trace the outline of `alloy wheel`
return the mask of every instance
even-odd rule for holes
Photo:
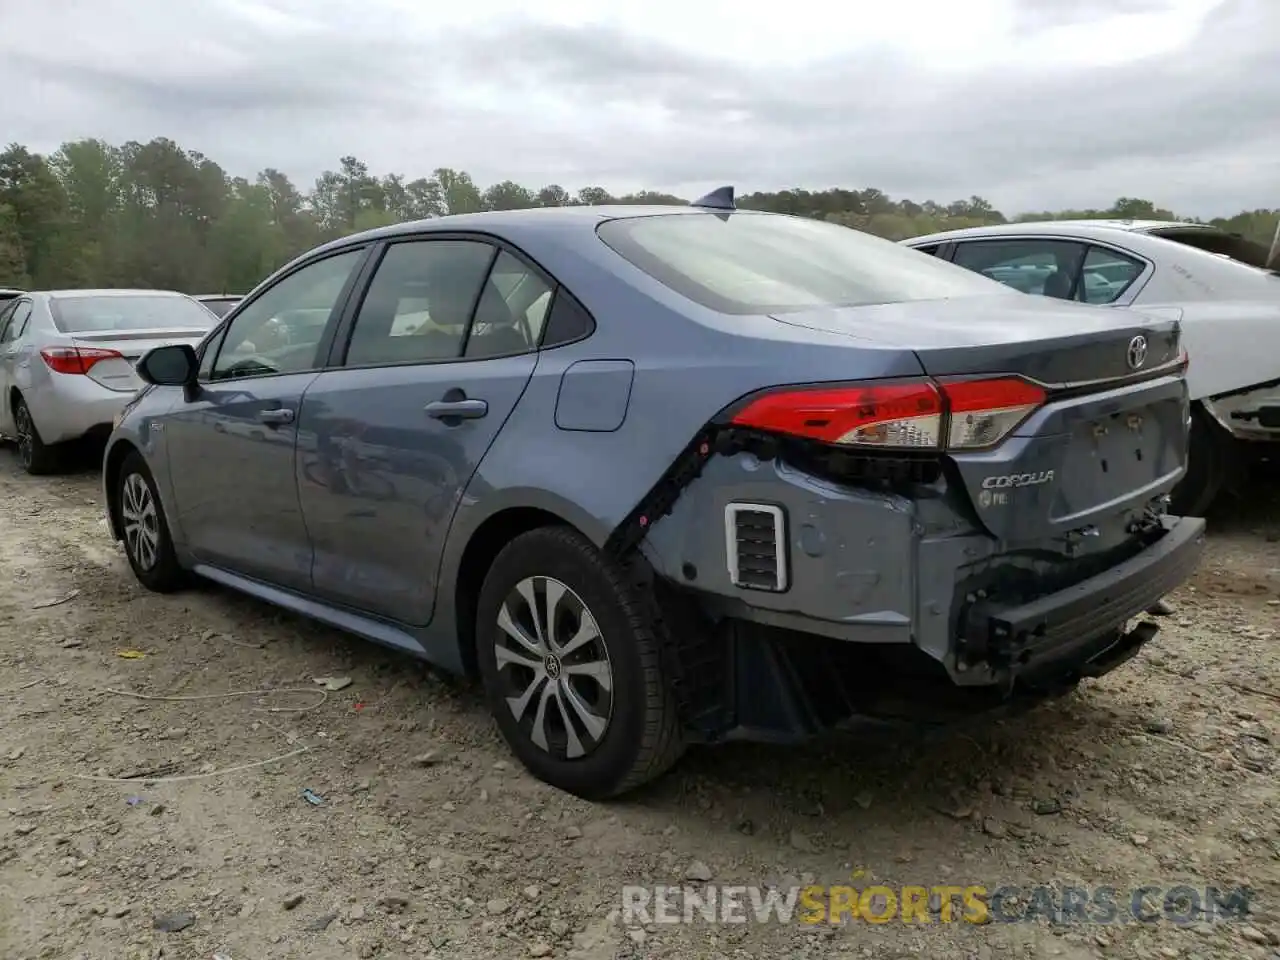
[[[34,426],[25,403],[20,403],[14,411],[18,453],[20,461],[25,468],[29,468],[32,462],[34,442]]]
[[[495,652],[498,675],[505,687],[506,701],[518,726],[535,746],[562,759],[578,759],[592,752],[604,738],[613,710],[613,677],[609,655],[595,618],[574,590],[555,578],[536,576],[518,582],[499,610]]]
[[[160,544],[159,521],[156,504],[148,484],[142,475],[135,472],[126,477],[122,490],[121,510],[126,546],[130,556],[142,570],[151,570],[157,562]]]

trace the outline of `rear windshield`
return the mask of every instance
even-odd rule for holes
[[[56,297],[50,300],[51,311],[56,325],[62,333],[84,333],[157,329],[211,329],[219,318],[194,300],[180,296],[158,296],[144,295]]]
[[[1216,230],[1199,228],[1167,227],[1149,231],[1154,235],[1221,256],[1275,275],[1277,271],[1267,269],[1269,250],[1266,246],[1238,235]]]
[[[728,215],[679,214],[615,219],[599,225],[598,234],[616,252],[665,285],[701,305],[728,314],[784,313],[810,309],[979,296],[1019,295],[999,283],[916,250],[852,229],[820,221],[779,215],[736,213]]]

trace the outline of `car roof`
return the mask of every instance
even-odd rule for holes
[[[1084,236],[1105,237],[1108,233],[1121,232],[1147,234],[1168,229],[1195,230],[1223,233],[1221,229],[1211,225],[1177,221],[1122,219],[1074,219],[1070,220],[1029,221],[960,228],[911,238],[903,242],[912,246],[961,238],[984,237],[995,237],[1033,233],[1044,235]]]
[[[195,299],[202,301],[217,300],[242,300],[244,295],[240,294],[201,294],[199,295],[193,295]]]
[[[74,289],[34,291],[34,293],[56,299],[96,298],[139,296],[184,297],[188,296],[177,291],[148,289],[129,289],[106,288],[102,289]]]
[[[428,232],[471,231],[501,235],[509,231],[535,226],[542,229],[593,230],[599,223],[610,220],[662,215],[735,214],[770,215],[761,211],[740,210],[728,211],[689,205],[641,205],[614,204],[610,205],[526,208],[458,214],[405,222],[375,228],[340,238],[308,252],[305,256],[354,244]]]

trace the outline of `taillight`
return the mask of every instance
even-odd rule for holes
[[[941,383],[941,388],[945,396],[950,417],[947,442],[948,449],[970,449],[988,447],[1002,439],[1045,401],[1046,393],[1041,387],[1017,378],[962,380]]]
[[[831,444],[890,447],[938,448],[941,435],[943,406],[940,394],[932,383],[924,380],[907,383],[870,384],[856,387],[797,389],[765,394],[753,400],[731,420],[735,425],[797,436]]]
[[[1032,383],[1013,377],[984,379],[897,381],[836,388],[824,387],[783,389],[758,396],[732,417],[733,425],[795,436],[835,445],[882,449],[957,450],[988,448],[1003,439],[1045,401],[1046,391]]]
[[[79,375],[87,374],[96,363],[110,359],[123,359],[123,355],[117,351],[103,348],[77,347],[53,347],[40,350],[41,357],[49,368],[56,373]]]

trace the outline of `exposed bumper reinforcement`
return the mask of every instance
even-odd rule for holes
[[[1039,672],[1039,666],[1074,658],[1078,660],[1083,674],[1086,661],[1101,662],[1131,634],[1120,634],[1126,621],[1142,613],[1193,574],[1205,548],[1205,521],[1200,518],[1165,518],[1166,533],[1140,553],[1110,569],[1063,590],[1015,607],[983,602],[968,609],[963,632],[967,644],[985,651],[989,664],[1018,674]],[[1154,625],[1147,626],[1135,648],[1154,635]],[[1112,638],[1098,649],[1098,640]]]

